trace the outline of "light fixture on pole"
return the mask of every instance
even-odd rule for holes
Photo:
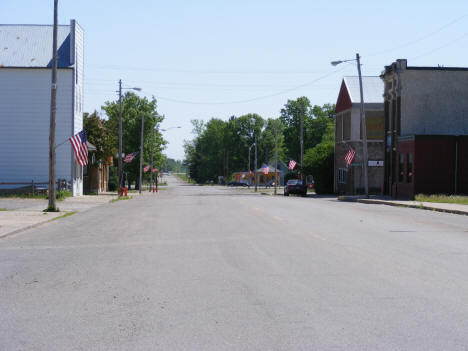
[[[165,132],[171,129],[181,128],[181,126],[172,126],[174,127],[170,127],[165,129],[160,129],[160,130]]]
[[[357,66],[359,79],[360,95],[360,115],[362,135],[363,151],[363,166],[364,180],[365,196],[369,198],[368,179],[368,156],[367,139],[366,122],[364,108],[363,88],[362,83],[361,67],[360,62],[360,57],[359,53],[356,53],[356,58],[354,59],[333,61],[332,60],[331,65],[336,66],[342,63],[353,61],[357,61]]]
[[[122,163],[122,108],[122,91],[123,89],[128,90],[132,90],[139,91],[143,90],[141,88],[135,87],[122,88],[122,80],[119,80],[119,89],[117,92],[119,95],[119,129],[118,131],[119,135],[119,139],[118,162],[118,175],[119,179],[118,186],[118,192],[120,197],[120,188],[122,188],[123,177],[122,170],[123,170]]]

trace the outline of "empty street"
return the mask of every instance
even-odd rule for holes
[[[192,186],[169,177],[169,186],[155,195],[150,194],[106,205],[0,240],[0,350],[7,350],[409,350],[466,350],[468,343],[468,280],[468,217],[407,208],[339,202],[331,198],[310,198],[254,195],[249,190],[212,186]]]

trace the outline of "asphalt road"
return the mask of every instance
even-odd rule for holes
[[[468,217],[415,209],[341,202],[331,199],[252,195],[246,190],[206,186],[188,186],[170,178],[168,188],[155,195],[148,195],[103,206],[0,240],[0,350],[346,350],[468,350]]]

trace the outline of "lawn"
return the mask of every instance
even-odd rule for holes
[[[36,194],[28,193],[5,193],[0,195],[0,198],[17,198],[38,199],[48,199],[48,195],[45,193],[34,193]],[[58,190],[60,191],[56,191],[56,197],[57,201],[61,201],[68,197],[69,197],[73,196],[71,192],[67,190]]]
[[[415,200],[421,202],[447,203],[459,204],[468,205],[468,196],[445,195],[429,195],[419,194],[415,196]]]

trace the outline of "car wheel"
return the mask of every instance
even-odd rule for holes
[[[289,193],[284,193],[284,196],[289,196]]]

